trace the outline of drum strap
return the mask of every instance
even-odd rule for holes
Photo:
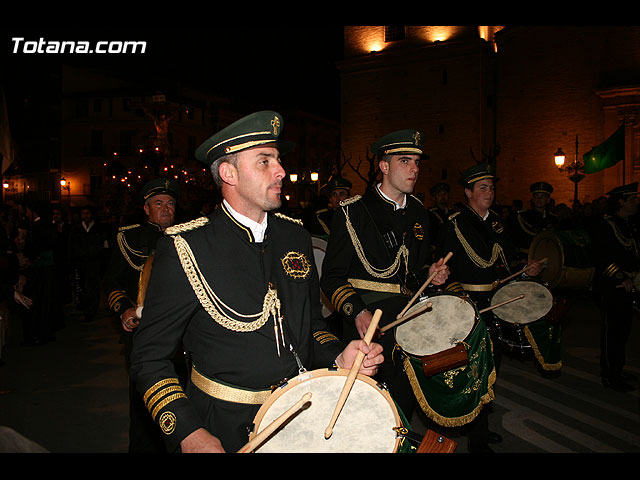
[[[373,291],[380,292],[392,293],[401,294],[401,288],[399,284],[387,283],[365,280],[357,279],[353,278],[349,278],[348,281],[354,288]]]
[[[248,390],[222,383],[204,376],[193,367],[191,374],[191,380],[195,386],[203,392],[212,397],[218,399],[234,403],[251,404],[262,405],[271,394],[271,390],[264,390],[260,391]]]

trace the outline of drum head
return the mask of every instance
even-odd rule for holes
[[[396,327],[395,332],[396,341],[406,353],[419,357],[441,352],[465,340],[474,328],[476,321],[476,311],[474,306],[465,298],[454,295],[439,295],[422,300],[414,305],[407,311],[407,316],[421,308],[430,301],[433,305],[430,309],[403,323]]]
[[[563,246],[558,237],[551,231],[546,231],[537,235],[532,241],[529,251],[529,262],[538,259],[547,258],[546,266],[539,275],[540,280],[547,283],[552,287],[556,286],[560,279],[565,262]]]
[[[526,324],[534,322],[544,317],[551,309],[553,305],[553,297],[550,291],[543,285],[539,283],[530,281],[516,281],[505,285],[499,289],[494,295],[491,301],[492,306],[519,296],[524,294],[524,298],[512,302],[494,309],[491,311],[500,319],[513,324]]]
[[[336,370],[317,370],[303,374],[291,380],[284,386],[276,390],[262,406],[255,417],[255,432],[259,433],[293,405],[300,400],[305,393],[311,392],[312,396],[307,404],[257,449],[255,453],[392,453],[397,450],[400,440],[393,428],[402,426],[398,412],[388,392],[380,388],[370,377],[358,375],[334,426],[330,439],[324,439],[324,433],[331,420],[337,402],[348,375],[349,371],[344,369]]]

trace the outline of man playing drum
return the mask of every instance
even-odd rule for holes
[[[385,135],[371,146],[371,150],[378,158],[383,181],[362,196],[355,196],[341,203],[341,208],[336,211],[322,269],[321,285],[324,293],[344,319],[343,335],[345,339],[363,338],[376,308],[383,311],[380,327],[390,324],[410,300],[412,292],[416,292],[430,275],[435,273],[433,284],[438,285],[447,280],[448,268],[441,258],[437,263],[431,263],[428,212],[417,198],[411,195],[418,177],[420,160],[423,156],[421,133],[415,130],[401,130]],[[385,361],[377,378],[384,382],[401,410],[409,419],[416,403],[407,378],[402,369],[402,362],[392,361],[393,335],[385,334],[379,339],[385,350]]]
[[[362,374],[374,375],[383,359],[381,345],[360,340],[345,345],[327,331],[320,310],[318,277],[314,265],[310,236],[298,221],[271,212],[280,206],[282,180],[285,174],[281,164],[283,119],[277,112],[263,111],[244,117],[206,140],[196,151],[197,159],[210,166],[216,184],[221,188],[223,203],[213,214],[170,228],[158,243],[141,322],[135,334],[131,373],[151,415],[162,431],[169,451],[196,452],[238,451],[248,441],[248,431],[258,410],[271,393],[271,387],[309,368],[328,367],[334,363],[343,368],[350,368],[360,350],[366,355],[359,370]],[[170,358],[182,342],[191,360],[190,380],[185,390],[178,382]]]
[[[452,251],[453,255],[449,262],[451,273],[446,290],[468,294],[480,310],[490,307],[491,296],[496,287],[496,282],[511,275],[511,263],[516,260],[515,249],[505,228],[502,217],[490,209],[494,199],[496,178],[490,166],[486,164],[478,164],[464,171],[460,179],[468,203],[462,210],[450,216],[443,229],[436,252],[436,257],[444,252]],[[476,419],[468,425],[469,450],[475,452],[491,452],[488,442],[501,442],[500,436],[489,431],[486,409],[483,409]],[[491,320],[484,321],[491,333],[496,370],[500,363],[500,342]],[[539,274],[541,267],[539,262],[532,262],[528,274],[532,276]]]

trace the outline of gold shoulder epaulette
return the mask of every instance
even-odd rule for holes
[[[454,213],[448,217],[448,220],[451,220],[457,216],[460,212],[456,212]]]
[[[132,224],[134,225],[123,226],[119,227],[118,231],[124,231],[132,229],[140,226],[140,224]]]
[[[414,198],[414,199],[420,203],[420,205],[423,205],[423,203],[419,198],[412,194],[410,194],[410,197]]]
[[[207,217],[203,216],[187,222],[166,228],[165,233],[168,235],[173,235],[198,228],[209,223],[209,219]]]
[[[293,218],[283,214],[279,212],[275,212],[274,215],[279,218],[290,221],[290,222],[295,223],[301,226],[303,226],[303,224],[302,220]]]
[[[356,201],[360,200],[361,196],[360,195],[356,195],[352,197],[351,197],[340,202],[340,206],[346,206],[356,202]]]

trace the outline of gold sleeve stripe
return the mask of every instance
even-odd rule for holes
[[[185,398],[186,400],[187,396],[183,393],[176,393],[166,398],[157,404],[151,412],[151,416],[155,422],[157,415],[160,410],[170,403],[179,399]]]
[[[330,332],[324,331],[317,331],[319,332],[314,332],[313,337],[314,335],[315,340],[322,344],[332,341],[337,341],[338,339],[335,335]]]
[[[118,301],[123,298],[127,298],[127,297],[124,291],[115,291],[110,294],[108,298],[108,302],[109,308],[112,308],[114,304]]]
[[[143,401],[147,404],[150,397],[154,395],[163,387],[170,384],[179,384],[178,378],[174,377],[170,377],[165,379],[161,380],[148,389],[143,396]]]
[[[461,292],[464,290],[463,289],[462,285],[458,282],[453,282],[445,287],[444,291],[455,292]]]
[[[336,309],[340,310],[342,305],[346,299],[352,296],[356,295],[356,294],[355,290],[351,289],[344,291],[343,293],[337,300],[335,304],[333,305],[337,308]]]
[[[182,387],[179,385],[173,385],[159,391],[148,400],[147,405],[148,410],[152,410],[154,406],[158,401],[162,397],[168,395],[169,393],[180,392],[184,393]]]
[[[335,301],[334,301],[337,295],[343,290],[350,287],[349,283],[336,289],[332,295],[331,299],[331,303],[335,305]]]
[[[610,277],[611,277],[621,268],[618,266],[614,263],[611,264],[611,265],[604,270],[604,274]]]

